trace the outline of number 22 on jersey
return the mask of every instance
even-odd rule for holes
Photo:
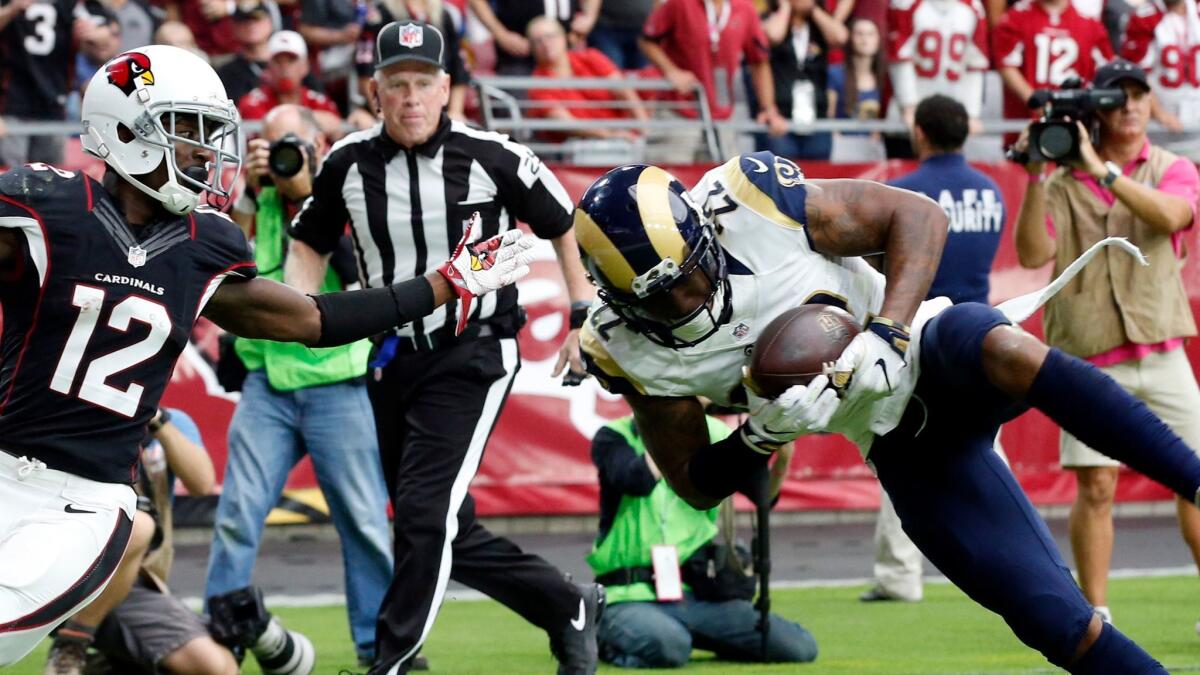
[[[166,306],[136,295],[130,295],[112,307],[107,323],[108,328],[124,333],[129,330],[131,322],[140,322],[150,327],[149,333],[139,341],[122,348],[94,358],[88,363],[76,396],[81,399],[128,417],[134,416],[144,390],[143,386],[134,382],[122,390],[107,384],[106,380],[113,375],[129,369],[156,355],[165,343],[171,332],[172,325]],[[72,305],[79,309],[79,314],[68,338],[50,383],[51,390],[70,396],[92,335],[102,314],[106,293],[104,289],[77,283],[73,294]]]

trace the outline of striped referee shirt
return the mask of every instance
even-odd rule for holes
[[[501,134],[477,130],[443,115],[439,128],[427,142],[410,150],[398,145],[383,129],[383,124],[349,135],[334,145],[314,178],[313,192],[292,222],[289,235],[322,253],[332,252],[348,221],[357,256],[359,278],[365,287],[382,287],[418,276],[441,265],[449,256],[474,211],[481,213],[483,239],[514,228],[518,219],[528,224],[539,238],[556,238],[572,228],[572,202],[559,181],[531,150]],[[471,312],[472,322],[502,316],[517,310],[517,291],[514,285],[482,297]],[[455,302],[435,309],[432,314],[398,329],[397,335],[416,338],[443,328],[453,329],[457,308]]]

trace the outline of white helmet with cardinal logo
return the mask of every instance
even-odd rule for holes
[[[179,216],[191,212],[198,204],[204,191],[222,198],[228,198],[241,161],[240,118],[220,79],[208,63],[185,49],[162,45],[150,45],[120,54],[101,67],[92,78],[84,94],[81,109],[83,150],[101,159],[129,183],[163,204],[167,210]],[[194,167],[185,173],[177,168],[175,150],[179,143],[210,150],[213,158],[206,167]],[[167,179],[162,185],[147,185],[146,176],[167,162]],[[176,122],[187,116],[196,122],[196,131],[177,129]]]

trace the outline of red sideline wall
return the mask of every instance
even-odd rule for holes
[[[598,487],[588,453],[588,438],[606,420],[627,413],[625,406],[590,381],[580,388],[565,388],[549,378],[557,346],[566,334],[564,292],[549,245],[544,245],[533,273],[521,286],[531,320],[519,338],[524,364],[472,487],[481,515],[586,514],[597,511]],[[805,439],[797,450],[781,502],[781,509],[874,509],[878,504],[878,487],[851,444],[837,437]],[[195,347],[182,359],[166,396],[166,404],[191,411],[201,425],[206,442],[222,473],[226,453],[225,430],[236,399],[221,391],[212,378],[209,361],[215,352],[215,336],[210,326],[200,326],[194,338]],[[1074,497],[1073,479],[1058,468],[1058,429],[1039,413],[1030,412],[1004,427],[1001,440],[1019,480],[1037,504],[1068,504]],[[992,303],[1038,288],[1049,279],[1049,269],[1030,271],[1018,267],[1011,238],[1007,230],[992,275]],[[855,177],[884,180],[909,170],[913,164],[897,161],[857,165],[803,164],[810,177]],[[979,166],[999,183],[1008,209],[1009,227],[1019,205],[1025,179],[1022,170],[1006,163]],[[1169,499],[1168,491],[1128,471],[1120,480],[1118,499],[1126,502]],[[555,171],[573,198],[577,198],[601,171],[590,169],[560,168]],[[290,487],[312,487],[315,482],[307,460],[291,475]],[[1184,269],[1194,308],[1200,294],[1197,265],[1190,263]],[[673,171],[686,184],[692,184],[709,166],[674,167]],[[1042,335],[1040,314],[1026,323],[1027,330]],[[1193,342],[1187,347],[1194,364],[1198,356]]]

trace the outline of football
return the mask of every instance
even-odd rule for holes
[[[762,396],[773,399],[793,385],[805,385],[822,372],[824,364],[832,364],[861,329],[854,317],[839,307],[821,304],[807,304],[784,312],[768,324],[758,337],[752,354],[749,375],[753,385]],[[840,389],[847,383],[831,377],[833,386]]]

